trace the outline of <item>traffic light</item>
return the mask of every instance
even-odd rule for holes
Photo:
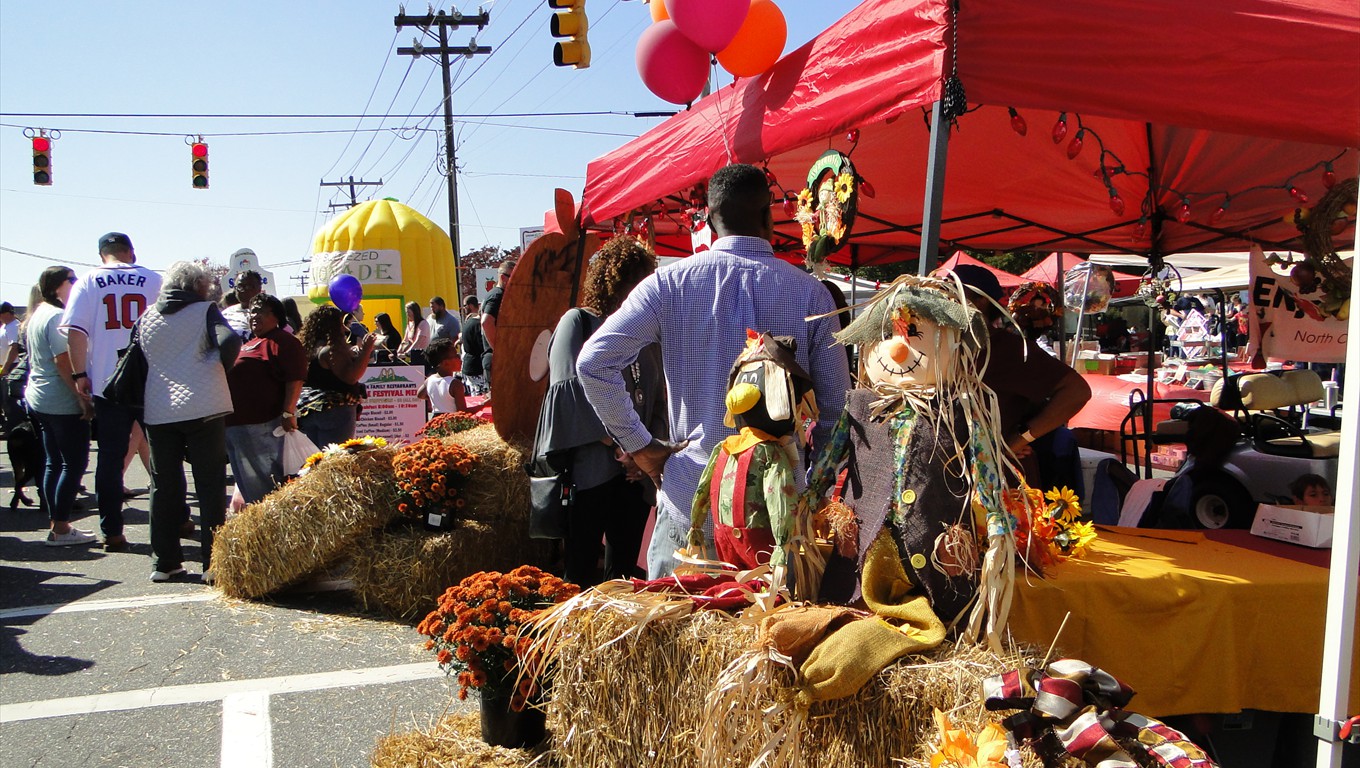
[[[590,64],[590,48],[587,38],[588,22],[584,7],[586,0],[548,0],[548,5],[554,9],[560,9],[552,17],[550,25],[552,36],[559,38],[569,38],[556,43],[554,49],[554,63],[558,66],[572,66],[578,69],[588,68]]]
[[[31,137],[33,158],[33,181],[35,185],[50,186],[52,182],[51,171],[51,139],[44,135]]]
[[[191,144],[192,169],[192,185],[194,189],[207,189],[209,185],[208,176],[208,145],[200,141]]]

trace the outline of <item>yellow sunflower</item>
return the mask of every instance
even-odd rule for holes
[[[798,193],[797,199],[797,203],[800,210],[811,211],[814,204],[814,196],[811,190],[805,188]]]
[[[801,223],[802,231],[802,240],[805,247],[809,247],[816,237],[816,229],[810,221],[805,221]]]
[[[836,200],[843,205],[850,199],[854,192],[854,176],[849,173],[842,173],[836,178],[835,189]]]
[[[1009,768],[1005,756],[1007,742],[1004,729],[992,722],[978,732],[976,738],[970,736],[966,731],[954,728],[945,714],[936,709],[934,718],[941,732],[941,745],[930,760],[931,768]]]
[[[1070,557],[1083,557],[1089,550],[1091,545],[1098,536],[1093,523],[1085,522],[1080,522],[1073,525],[1068,531],[1070,542]]]
[[[1043,495],[1049,501],[1048,512],[1050,516],[1065,523],[1071,522],[1079,518],[1081,514],[1081,508],[1080,501],[1075,492],[1064,486],[1063,488],[1050,490]]]

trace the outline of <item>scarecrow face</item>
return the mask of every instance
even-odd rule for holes
[[[942,371],[947,371],[952,364],[958,342],[957,336],[924,316],[915,315],[903,306],[893,312],[891,330],[884,340],[868,348],[864,354],[866,375],[871,382],[908,389],[936,387]]]

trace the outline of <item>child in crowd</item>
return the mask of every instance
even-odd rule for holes
[[[466,410],[465,390],[462,381],[454,375],[459,361],[452,341],[440,338],[430,343],[426,350],[427,363],[435,370],[419,387],[417,393],[418,397],[431,403],[433,414],[448,413]]]
[[[1293,496],[1293,501],[1295,505],[1329,507],[1335,505],[1330,487],[1325,478],[1315,474],[1306,474],[1299,477],[1290,484],[1290,490]]]

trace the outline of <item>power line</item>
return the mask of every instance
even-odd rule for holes
[[[54,262],[60,261],[68,265],[91,267],[97,267],[101,265],[90,262],[76,261],[65,259],[60,260],[50,257],[2,246],[0,246],[0,251],[15,254],[21,256],[36,258]]]
[[[401,30],[396,30],[387,52],[384,56],[382,66],[363,108],[366,113],[377,90],[387,66],[391,59],[391,52],[395,45]],[[351,136],[331,166],[322,174],[322,178],[331,173],[335,168],[348,150],[359,128],[358,123],[351,132]]]

